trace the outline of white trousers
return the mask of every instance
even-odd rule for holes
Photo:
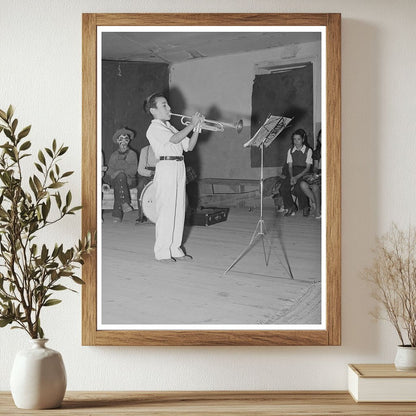
[[[185,217],[185,204],[186,196],[185,192],[186,176],[185,165],[183,161],[161,161],[157,163],[154,179],[155,193],[156,220],[155,235],[156,236],[154,249],[155,257],[158,260],[184,256],[184,253],[181,248]]]

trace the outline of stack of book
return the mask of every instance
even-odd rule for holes
[[[393,364],[348,364],[348,388],[351,395],[356,402],[416,402],[416,371],[398,371]]]

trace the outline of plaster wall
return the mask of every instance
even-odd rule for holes
[[[248,0],[211,1],[193,0],[100,0],[37,0],[0,0],[1,63],[0,68],[0,105],[2,109],[13,103],[22,125],[33,124],[31,136],[34,151],[49,144],[54,137],[70,146],[67,158],[63,160],[62,169],[76,170],[69,183],[76,203],[80,202],[81,184],[81,13],[86,12],[320,12],[342,12],[342,22],[342,347],[81,347],[81,296],[71,293],[63,293],[63,303],[48,310],[43,320],[50,347],[62,352],[67,369],[69,390],[154,390],[345,389],[347,385],[346,363],[392,362],[398,340],[389,324],[372,320],[369,314],[374,305],[368,287],[359,277],[360,270],[369,263],[375,236],[387,229],[392,220],[403,226],[416,222],[415,168],[414,157],[416,150],[415,132],[416,50],[412,45],[416,35],[416,2],[411,0],[263,0],[255,2]],[[0,390],[9,390],[8,380],[15,352],[27,347],[27,337],[24,333],[6,328],[0,330]],[[75,215],[43,237],[52,244],[57,237],[67,245],[79,238],[81,217]],[[231,106],[228,111],[238,111],[238,106]]]
[[[250,123],[251,113],[253,84],[256,73],[256,65],[266,62],[277,62],[281,65],[293,62],[302,62],[313,61],[316,65],[314,79],[314,91],[320,91],[321,86],[319,61],[320,53],[320,42],[311,42],[300,45],[295,55],[288,58],[290,46],[258,51],[249,53],[243,53],[193,61],[172,65],[170,72],[170,88],[179,91],[171,104],[175,108],[175,101],[179,101],[181,107],[186,106],[184,114],[190,115],[199,110],[209,119],[232,123],[242,118],[245,127],[239,135],[234,129],[227,128],[222,133],[209,133],[202,136],[194,152],[199,153],[200,157],[204,162],[201,166],[200,178],[214,177],[255,179],[259,178],[259,169],[250,167],[250,148],[244,148],[243,144],[251,137]],[[320,115],[320,94],[316,94],[319,99],[316,100],[316,123],[321,122]],[[275,176],[278,172],[278,168],[266,168],[264,177]],[[312,137],[309,142],[313,144]]]

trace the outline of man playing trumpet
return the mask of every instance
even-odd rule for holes
[[[146,112],[152,115],[153,119],[147,131],[146,136],[158,161],[155,172],[154,181],[155,191],[156,223],[154,252],[156,260],[164,262],[189,261],[192,257],[185,254],[181,248],[185,218],[186,200],[185,188],[186,180],[186,173],[183,155],[183,151],[192,151],[197,143],[201,125],[205,118],[198,112],[193,115],[189,124],[179,131],[170,124],[171,109],[166,98],[161,93],[155,93],[146,99],[144,106]],[[191,138],[186,137],[193,131]]]

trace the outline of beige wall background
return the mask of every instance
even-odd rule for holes
[[[341,12],[342,18],[342,347],[81,347],[81,296],[70,293],[63,295],[64,303],[45,311],[44,324],[50,347],[61,351],[66,365],[69,390],[226,390],[269,389],[346,389],[346,363],[393,362],[397,339],[389,325],[372,319],[368,313],[374,308],[369,289],[359,276],[359,271],[370,262],[375,235],[387,230],[392,220],[403,226],[416,221],[415,169],[416,139],[416,82],[415,77],[416,51],[414,47],[416,4],[413,0],[251,0],[185,0],[173,2],[169,0],[138,1],[128,0],[37,0],[0,0],[0,105],[2,109],[13,103],[22,125],[32,124],[33,151],[50,144],[54,137],[71,146],[62,167],[77,171],[69,183],[76,203],[80,202],[81,188],[81,13],[86,12],[294,12]],[[27,347],[28,340],[24,332],[0,329],[0,391],[9,389],[8,380],[15,352]],[[57,238],[67,245],[79,238],[81,218],[77,215],[43,237],[52,244]]]

